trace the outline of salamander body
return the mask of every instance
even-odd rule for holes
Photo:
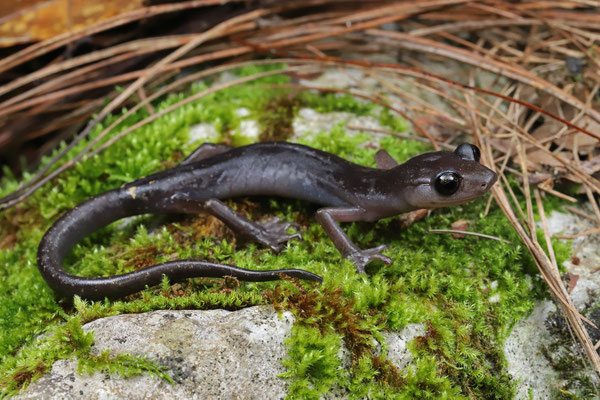
[[[253,271],[231,266],[195,260],[178,260],[159,264],[125,274],[99,278],[81,277],[67,273],[62,266],[63,260],[75,244],[96,230],[121,218],[148,213],[191,213],[208,212],[223,220],[238,235],[277,250],[281,243],[301,236],[285,232],[292,224],[275,220],[264,223],[250,221],[227,207],[218,199],[255,195],[279,196],[303,200],[321,205],[316,217],[343,256],[353,260],[359,273],[364,273],[364,266],[374,260],[390,263],[390,259],[380,253],[386,246],[362,250],[353,245],[337,222],[371,221],[418,209],[451,206],[473,200],[485,194],[496,180],[496,173],[479,163],[479,150],[471,144],[461,144],[454,152],[444,151],[422,154],[398,166],[386,152],[380,151],[376,157],[379,168],[370,168],[355,164],[334,155],[302,145],[282,142],[270,142],[234,148],[206,143],[176,167],[137,180],[91,198],[68,211],[49,228],[42,239],[38,251],[38,267],[45,280],[60,296],[69,297],[77,295],[87,299],[118,298],[159,283],[165,274],[172,282],[191,277],[221,277],[227,275],[250,281],[276,280],[283,273],[298,278],[319,281],[320,277],[307,271],[296,269]]]

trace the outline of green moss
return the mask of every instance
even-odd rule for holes
[[[340,111],[372,116],[392,130],[406,130],[406,123],[386,110],[345,96],[286,91],[259,85],[287,83],[286,76],[272,76],[261,81],[220,91],[185,106],[125,137],[100,155],[84,161],[33,195],[20,207],[0,215],[3,238],[0,254],[0,368],[2,395],[11,394],[46,371],[56,359],[78,357],[82,371],[102,369],[129,374],[146,371],[165,378],[164,371],[145,360],[126,356],[90,355],[91,334],[83,333],[79,324],[106,316],[159,309],[224,308],[233,310],[252,305],[269,303],[295,313],[298,319],[288,343],[285,378],[290,380],[289,398],[315,398],[335,387],[355,398],[510,398],[515,394],[500,347],[515,322],[527,315],[546,291],[525,248],[471,237],[459,240],[426,232],[431,228],[447,228],[458,219],[471,219],[472,230],[520,242],[498,208],[493,206],[488,216],[482,216],[486,199],[460,207],[435,211],[431,216],[402,231],[395,217],[372,224],[356,223],[346,225],[349,236],[362,248],[388,243],[393,264],[372,263],[367,269],[369,276],[356,275],[353,265],[342,257],[313,218],[314,206],[292,200],[246,200],[230,203],[241,212],[259,220],[275,216],[300,223],[304,241],[290,241],[279,255],[253,244],[239,245],[229,231],[217,222],[203,216],[172,220],[154,216],[134,218],[123,227],[114,224],[87,238],[72,251],[65,266],[72,273],[90,276],[109,276],[175,258],[198,258],[256,269],[300,267],[325,277],[321,287],[293,281],[278,283],[240,283],[233,280],[192,279],[172,286],[168,282],[122,300],[86,303],[76,299],[73,305],[58,301],[37,272],[35,257],[37,246],[45,230],[62,213],[88,197],[173,165],[199,143],[188,143],[188,126],[203,122],[213,123],[223,139],[239,145],[251,141],[238,129],[244,118],[258,119],[266,138],[279,138],[300,107],[311,107],[321,112]],[[347,134],[342,124],[327,132],[316,133],[300,141],[367,166],[374,166],[375,140],[367,134]],[[411,322],[427,326],[427,333],[410,344],[415,361],[403,372],[387,361],[383,331],[398,331]],[[400,162],[429,149],[422,143],[385,136],[377,142]],[[148,116],[142,109],[122,123],[117,132]],[[155,104],[155,110],[161,110],[185,97],[180,93]],[[0,184],[3,195],[16,187],[19,182],[9,175]],[[341,344],[349,351],[349,367],[344,369],[338,355]],[[236,72],[245,76],[265,69],[245,68]],[[192,85],[192,93],[207,88],[209,81]],[[250,111],[245,118],[235,111],[242,106]],[[564,248],[556,252],[560,260],[568,256]],[[82,149],[88,142],[83,141],[71,154]],[[151,236],[148,232],[157,225],[162,226]],[[45,339],[33,339],[42,332]]]
[[[318,399],[340,381],[341,375],[341,362],[337,356],[341,343],[339,335],[334,333],[322,334],[318,328],[294,326],[287,342],[290,348],[287,358],[281,361],[288,371],[280,376],[284,378],[294,378],[288,390],[290,396],[306,399]]]
[[[333,93],[321,94],[308,91],[303,91],[296,94],[299,101],[304,105],[313,109],[318,112],[323,113],[338,111],[342,111],[358,115],[368,115],[376,109],[376,105],[362,101],[360,101],[348,94],[342,94],[342,95]]]
[[[405,120],[397,117],[393,115],[392,111],[386,108],[383,108],[380,114],[379,121],[382,125],[387,126],[394,132],[402,132],[407,131],[409,126]]]

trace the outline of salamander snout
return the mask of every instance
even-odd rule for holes
[[[474,179],[481,189],[484,193],[488,191],[497,180],[497,174],[483,165],[480,166],[484,168],[482,168],[479,173],[475,175],[472,179]]]
[[[487,192],[493,185],[498,179],[498,177],[496,173],[491,170],[488,170],[489,173],[485,179],[481,184],[482,189]]]

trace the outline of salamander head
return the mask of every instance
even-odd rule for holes
[[[457,147],[454,152],[442,151],[424,154],[411,159],[397,168],[403,168],[408,172],[410,189],[405,192],[405,200],[415,208],[437,208],[461,204],[475,199],[485,194],[497,180],[497,175],[491,170],[480,163],[480,150],[475,146],[467,143],[463,143]]]

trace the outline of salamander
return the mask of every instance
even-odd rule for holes
[[[124,274],[107,277],[80,277],[67,272],[61,267],[67,254],[82,239],[100,228],[121,218],[150,213],[176,213],[191,214],[207,212],[220,219],[239,236],[277,251],[282,244],[292,239],[302,239],[299,233],[286,233],[293,224],[275,219],[262,223],[250,221],[225,205],[220,199],[255,195],[278,196],[308,201],[323,206],[316,211],[316,218],[342,256],[352,260],[358,273],[364,273],[366,265],[375,259],[390,264],[392,260],[381,253],[386,245],[364,250],[353,244],[338,223],[356,221],[372,221],[418,209],[452,206],[474,200],[487,192],[497,179],[496,174],[480,163],[480,152],[476,146],[466,143],[459,145],[455,150],[425,153],[398,165],[386,151],[380,150],[375,157],[378,168],[370,168],[353,163],[332,154],[303,145],[284,142],[268,142],[233,148],[216,144],[204,144],[176,167],[144,177],[93,197],[69,210],[48,229],[40,242],[37,258],[39,271],[49,286],[60,296],[69,298],[75,295],[91,300],[122,297],[159,283],[165,274],[171,282],[193,277],[215,277],[232,276],[245,281],[263,281],[280,279],[281,273],[300,279],[320,281],[321,277],[305,270],[295,269],[257,271],[197,260],[178,260],[162,263]]]

